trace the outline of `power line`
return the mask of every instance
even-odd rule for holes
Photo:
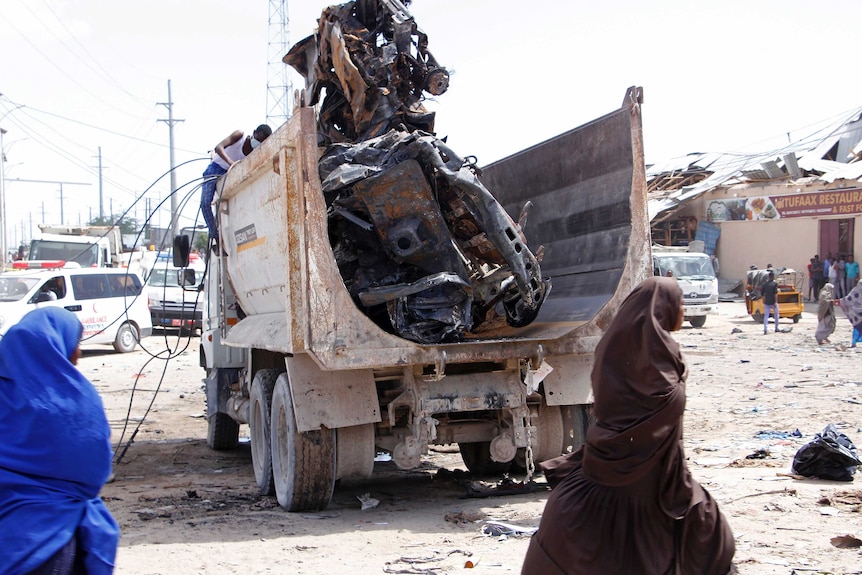
[[[95,66],[95,68],[79,56],[70,50],[69,52],[79,59],[83,64],[87,65],[90,69],[99,74],[117,89],[131,98],[131,99],[145,107],[144,100],[139,98],[124,88],[99,62],[86,48],[72,31],[68,28],[63,20],[56,13],[47,1],[43,0],[43,4],[49,12],[81,49]],[[65,45],[65,42],[55,34],[46,26],[59,41]],[[41,24],[41,19],[37,18]]]
[[[127,115],[133,115],[128,112],[118,108],[97,94],[93,92],[84,84],[79,82],[77,78],[67,72],[64,68],[60,66],[51,58],[47,55],[35,44],[30,40],[29,36],[25,34],[20,30],[0,11],[0,17],[29,45],[51,65],[70,81],[92,97],[108,107],[120,113]]]

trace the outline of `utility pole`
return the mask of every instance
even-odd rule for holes
[[[158,121],[167,123],[169,130],[170,175],[171,237],[178,235],[179,231],[178,206],[178,200],[176,192],[175,155],[173,129],[174,124],[185,120],[181,119],[173,119],[173,103],[171,97],[171,81],[168,79],[168,101],[156,105],[161,105],[166,107],[168,111],[168,119],[159,119]]]
[[[102,159],[101,148],[99,145],[98,150],[98,165],[99,187],[99,214],[100,222],[104,222],[103,201],[103,190],[102,167]]]
[[[7,220],[6,203],[5,198],[6,194],[5,161],[6,163],[5,151],[3,147],[3,135],[8,132],[0,126],[0,272],[5,271],[7,258]],[[22,104],[18,104],[0,116],[0,122],[9,114],[18,109],[25,106]],[[0,97],[4,97],[1,92]]]
[[[9,181],[27,183],[34,183],[55,184],[59,185],[60,205],[60,224],[64,226],[64,213],[63,206],[64,202],[63,197],[63,185],[79,185],[88,186],[92,184],[86,183],[62,181],[31,180],[29,179],[10,179]],[[45,216],[44,201],[42,204],[42,223],[45,223]]]
[[[6,220],[5,197],[5,152],[3,146],[3,136],[8,132],[0,126],[0,272],[5,271],[6,267],[7,254],[6,237]]]

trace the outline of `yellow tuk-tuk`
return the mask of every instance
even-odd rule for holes
[[[773,270],[778,287],[777,302],[779,318],[791,318],[795,324],[801,319],[804,308],[803,303],[802,287],[803,275],[795,270],[789,268],[785,268],[781,271]],[[769,270],[760,270],[756,269],[747,271],[745,294],[746,310],[756,322],[763,322],[764,307],[761,292],[763,285],[767,282]]]

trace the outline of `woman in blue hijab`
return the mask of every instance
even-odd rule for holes
[[[0,572],[8,575],[47,574],[76,574],[99,575],[112,573],[119,537],[119,527],[98,495],[111,472],[110,430],[101,398],[94,387],[75,366],[80,355],[79,342],[83,328],[74,314],[62,308],[47,307],[31,311],[0,340],[0,516]]]

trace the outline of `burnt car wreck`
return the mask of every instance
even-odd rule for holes
[[[479,180],[479,170],[434,136],[434,114],[423,107],[424,94],[439,95],[448,89],[449,76],[427,49],[427,36],[419,30],[405,6],[397,0],[357,0],[323,10],[316,33],[295,45],[283,60],[306,77],[303,103],[316,106],[325,91],[318,115],[318,144],[326,148],[317,165],[327,203],[330,239],[343,282],[360,308],[382,328],[416,342],[427,344],[456,341],[494,327],[503,321],[516,328],[533,322],[551,286],[540,270],[541,247],[535,256],[527,246],[523,231],[529,203],[516,223]]]

